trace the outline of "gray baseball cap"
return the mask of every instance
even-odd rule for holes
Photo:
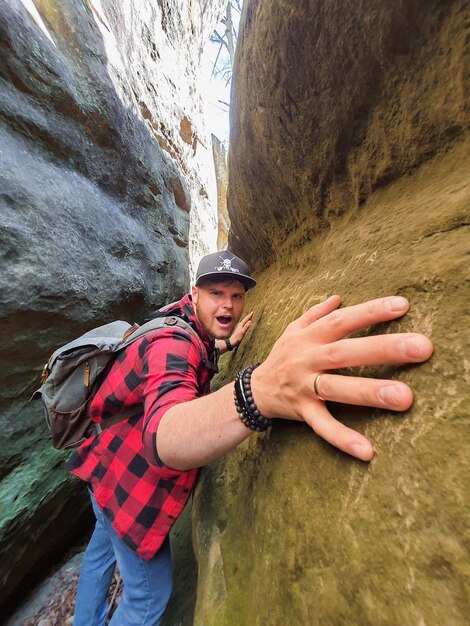
[[[196,274],[196,286],[198,286],[203,278],[211,276],[226,277],[230,277],[240,281],[244,285],[246,290],[248,290],[256,285],[256,281],[251,277],[249,266],[243,261],[232,253],[226,250],[224,250],[207,255],[202,258],[199,264]]]

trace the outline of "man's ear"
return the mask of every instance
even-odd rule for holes
[[[192,298],[194,304],[197,304],[198,296],[198,289],[197,287],[193,285],[191,288],[191,292]]]

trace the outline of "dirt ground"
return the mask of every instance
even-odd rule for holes
[[[83,553],[82,551],[67,557],[65,562],[26,597],[21,606],[4,624],[4,626],[71,626],[73,619],[73,614],[79,569]],[[119,602],[120,588],[116,574],[109,594],[110,606],[109,618]]]

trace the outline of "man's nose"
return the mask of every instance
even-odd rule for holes
[[[232,309],[233,307],[233,302],[231,297],[226,297],[223,302],[222,306],[226,309]]]

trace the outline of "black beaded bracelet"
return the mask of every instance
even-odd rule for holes
[[[254,431],[259,432],[267,430],[268,427],[272,425],[272,420],[261,415],[255,403],[251,390],[251,375],[254,370],[260,363],[256,363],[246,368],[238,373],[235,380],[234,390],[235,404],[236,409],[239,416],[244,425]]]

